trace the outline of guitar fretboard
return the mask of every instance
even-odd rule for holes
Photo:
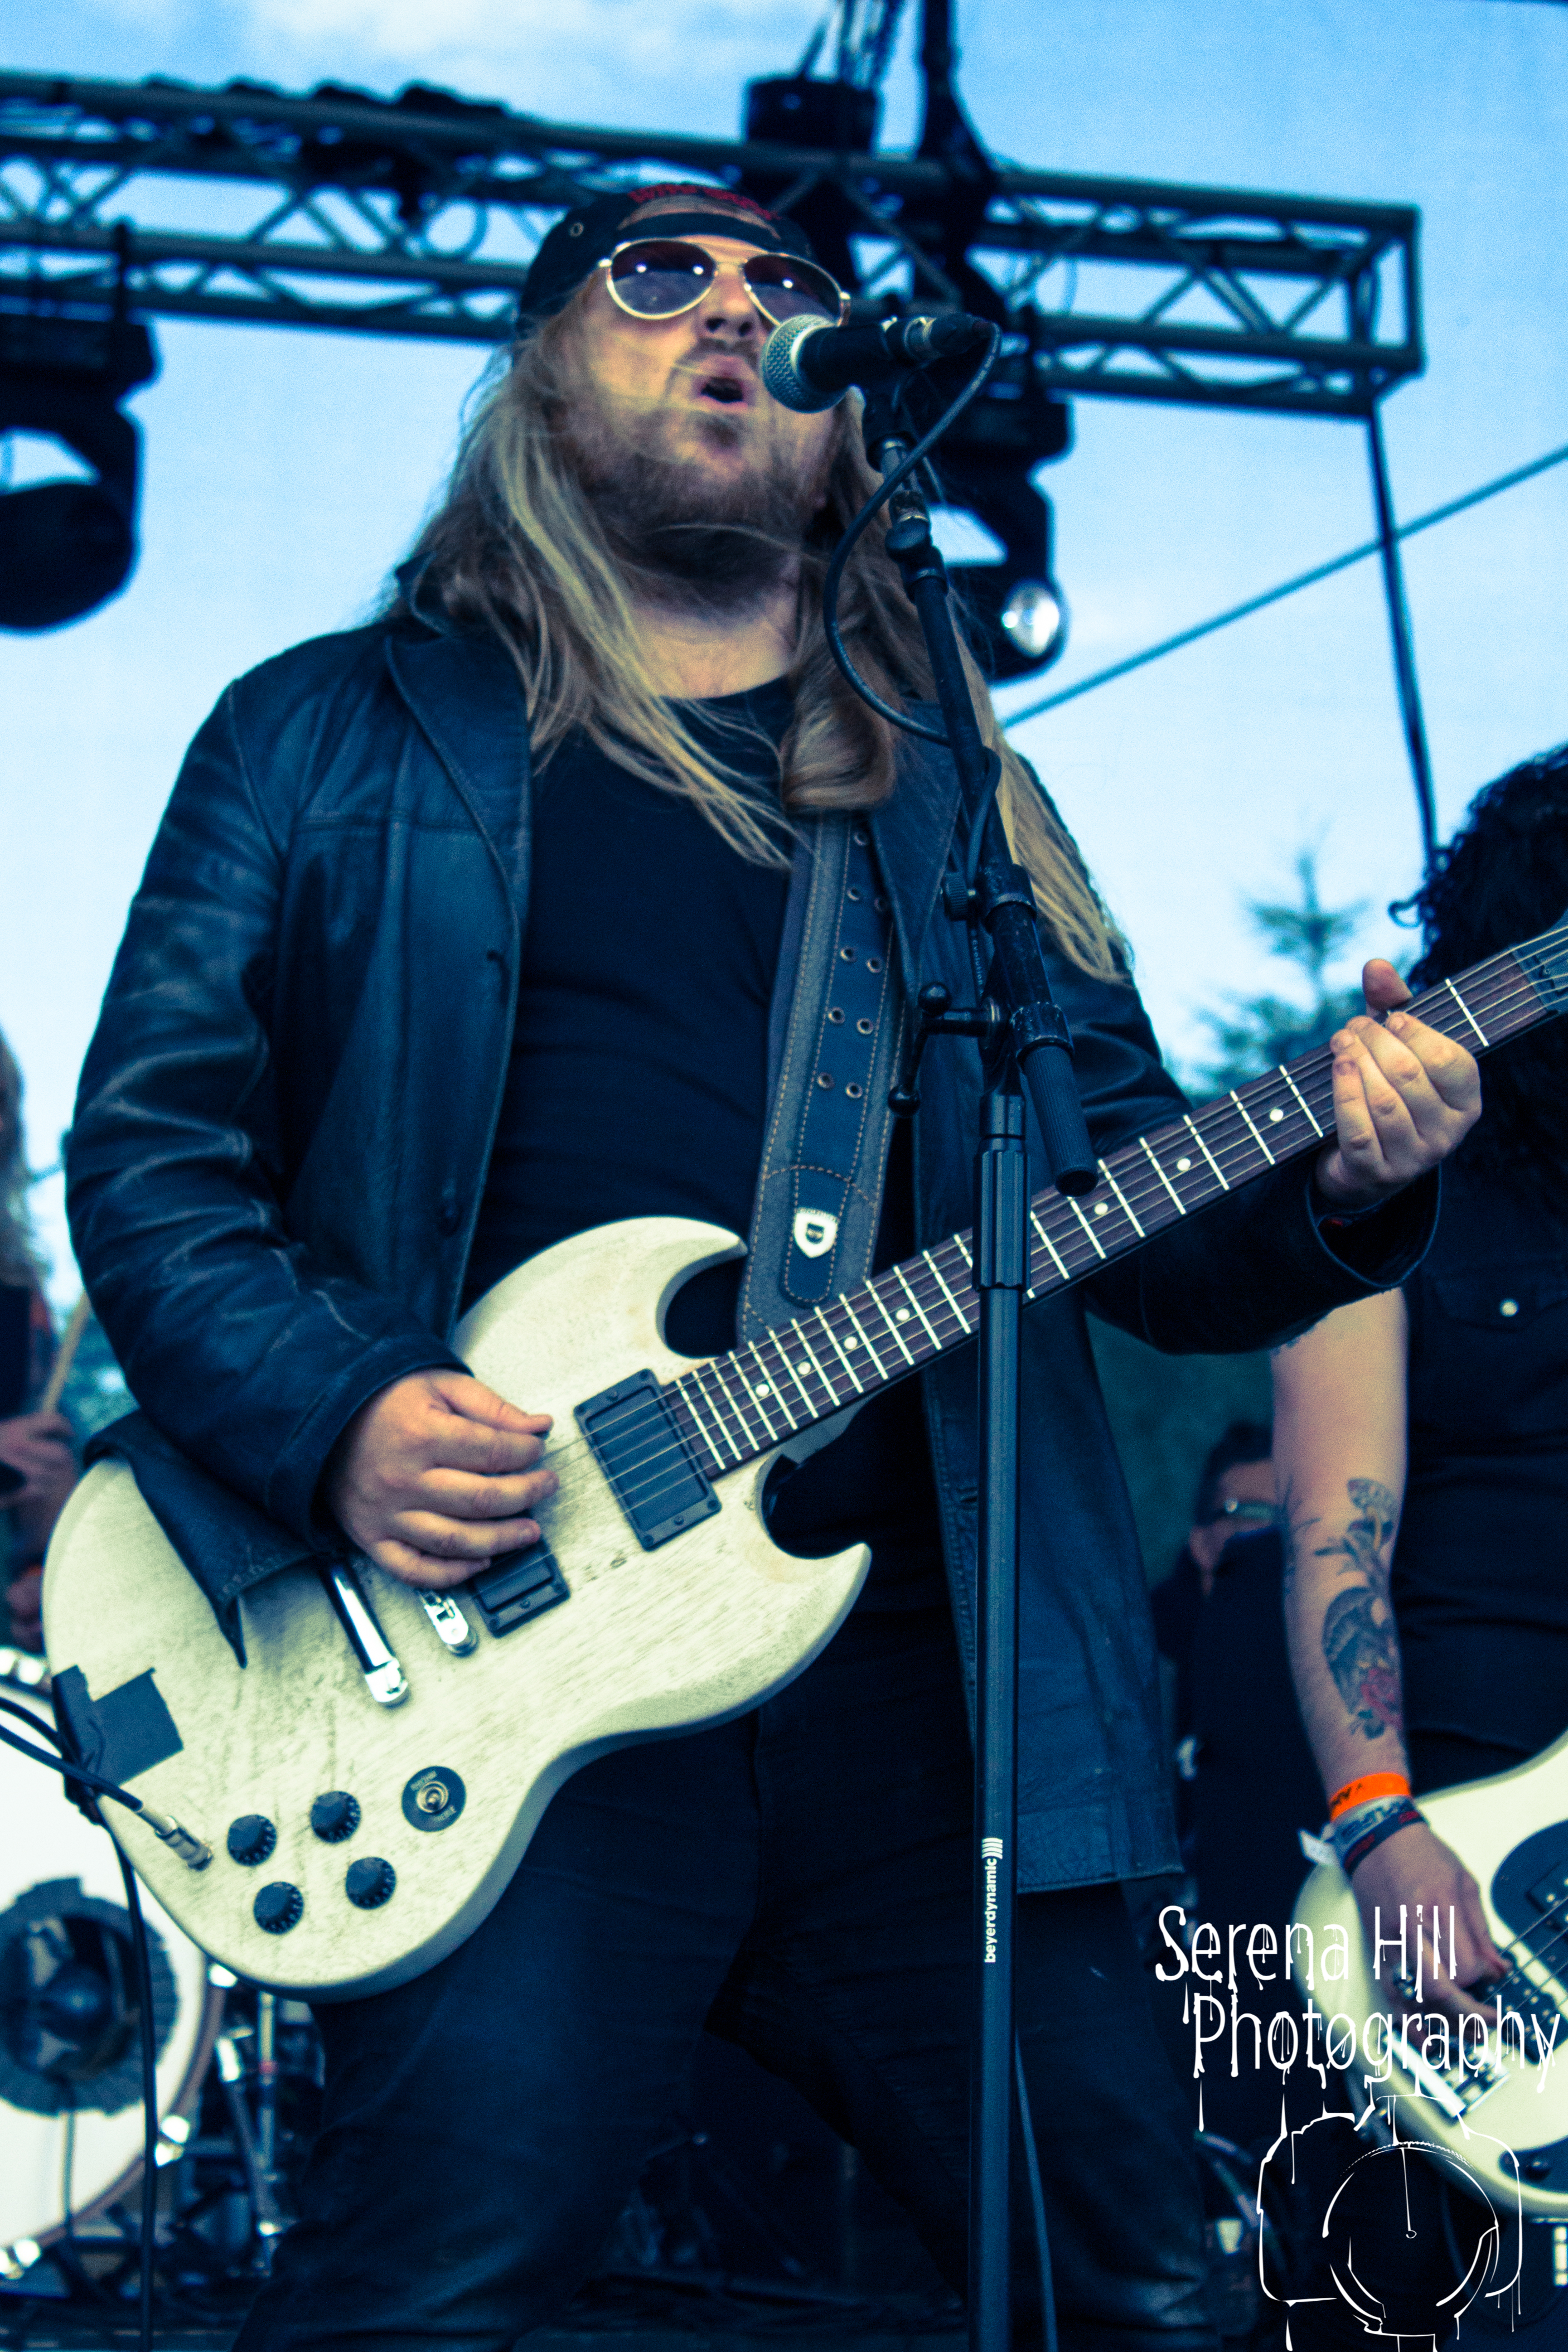
[[[980,1321],[968,1234],[957,1234],[763,1336],[684,1374],[667,1391],[684,1434],[710,1476],[718,1477],[973,1338]],[[1047,1187],[1032,1196],[1028,1299],[1061,1291],[1268,1171],[1323,1145],[1334,1131],[1331,1051],[1323,1046],[1122,1147],[1100,1162],[1100,1179],[1092,1193],[1072,1200]],[[1477,1055],[1568,1008],[1568,919],[1537,940],[1500,954],[1421,994],[1407,1010]]]

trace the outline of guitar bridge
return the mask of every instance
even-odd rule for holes
[[[494,1637],[501,1637],[570,1597],[569,1589],[549,1547],[542,1543],[501,1556],[468,1580],[462,1589],[477,1606],[488,1632]]]
[[[720,1502],[676,1419],[671,1403],[651,1370],[645,1370],[575,1407],[575,1417],[634,1533],[645,1549],[654,1549],[721,1509]]]

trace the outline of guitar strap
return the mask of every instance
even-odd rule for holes
[[[738,1318],[742,1339],[865,1279],[875,1246],[888,1129],[887,1097],[901,1041],[891,910],[878,871],[869,826],[863,816],[824,816],[804,830],[793,867],[769,1030],[769,1118]]]

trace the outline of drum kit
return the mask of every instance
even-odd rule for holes
[[[0,1745],[0,2295],[89,2294],[133,2271],[140,2252],[136,2216],[144,2147],[140,2012],[132,1924],[115,1851],[105,1831],[84,1817],[56,1777]],[[179,2249],[186,2286],[264,2273],[286,2220],[302,2084],[307,2111],[319,2076],[319,2050],[308,2009],[247,1986],[213,1964],[143,1889],[141,1899],[148,1936],[155,2059],[159,2239]],[[45,1660],[0,1646],[0,1696],[43,1727],[53,1726]]]
[[[144,2140],[139,2004],[132,1924],[115,1850],[107,1832],[79,1811],[61,1780],[0,1746],[0,2337],[14,2297],[119,2305],[132,2291],[142,2251],[139,2215]],[[931,2315],[949,2301],[902,2217],[797,2096],[727,2045],[702,2038],[683,2116],[651,2158],[585,2297],[622,2323],[627,2309],[682,2312],[697,2294],[710,2319],[727,2296],[738,2313],[791,2305],[809,2315],[859,2314],[890,2294]],[[143,1886],[140,1898],[149,1937],[157,2101],[156,2278],[165,2311],[236,2326],[292,2217],[295,2187],[314,2135],[321,2075],[321,2044],[308,2007],[237,1980],[191,1942]],[[0,1699],[51,1727],[48,1671],[43,1658],[0,1646]]]

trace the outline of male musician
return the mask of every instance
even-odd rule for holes
[[[1489,1066],[1488,1112],[1445,1177],[1447,1202],[1437,1244],[1405,1285],[1342,1309],[1275,1356],[1276,1455],[1287,1545],[1286,1612],[1297,1693],[1331,1811],[1331,1836],[1354,1890],[1370,1947],[1380,1927],[1382,1999],[1429,2021],[1435,2054],[1450,2021],[1477,2042],[1517,1952],[1499,1948],[1477,1877],[1421,1813],[1419,1800],[1521,1768],[1563,1737],[1568,1717],[1568,1032],[1560,1021],[1507,1043]],[[1418,980],[1436,984],[1555,924],[1568,898],[1568,745],[1525,761],[1483,787],[1410,903],[1426,932]],[[1436,2172],[1422,2166],[1362,2170],[1359,2194],[1338,2201],[1356,2234],[1358,2283],[1384,2305],[1383,2329],[1444,2337],[1464,2307],[1457,2287],[1488,2210],[1457,2196],[1446,2216]],[[1304,2352],[1363,2341],[1363,2326],[1322,2273],[1336,2247],[1319,2237],[1320,2264],[1291,2319]],[[1492,1801],[1519,1843],[1562,1810],[1515,1778]],[[1525,2306],[1552,2288],[1552,2237],[1544,2227],[1524,2233]],[[1347,2124],[1324,2179],[1324,2205],[1359,2154]],[[1426,2117],[1414,2101],[1400,2114],[1401,2137],[1420,2139]]]
[[[469,1378],[449,1339],[461,1307],[531,1253],[607,1219],[679,1213],[750,1234],[744,1286],[702,1276],[674,1304],[670,1337],[693,1354],[721,1349],[968,1223],[979,1062],[969,1045],[932,1055],[912,1148],[885,1108],[907,1009],[922,981],[969,987],[966,951],[936,904],[957,802],[952,769],[856,701],[829,661],[819,614],[824,557],[871,487],[849,407],[800,417],[773,405],[756,372],[769,322],[840,303],[790,226],[710,189],[665,188],[587,204],[551,232],[525,289],[523,330],[383,622],[290,653],[230,688],[195,743],[154,848],[85,1073],[71,1150],[75,1237],[100,1315],[147,1415],[118,1441],[226,1622],[247,1580],[350,1539],[390,1574],[437,1587],[537,1537],[554,1489],[542,1419]],[[242,2338],[245,2347],[504,2346],[542,2320],[589,2268],[671,2105],[704,2023],[796,2083],[904,2203],[950,2279],[964,2273],[971,1769],[963,1679],[972,1670],[977,1442],[973,1365],[959,1355],[885,1392],[781,1490],[773,1533],[804,1553],[871,1542],[867,1593],[823,1656],[776,1699],[722,1727],[601,1758],[566,1784],[493,1914],[453,1956],[400,1990],[321,2010],[330,2081],[303,2210]],[[1020,1989],[1064,2346],[1208,2347],[1199,2213],[1180,2100],[1157,2055],[1116,1881],[1166,1865],[1169,1837],[1152,1646],[1133,1534],[1075,1296],[1026,1318]],[[1430,1229],[1433,1167],[1473,1119],[1479,1087],[1468,1056],[1396,1013],[1336,1041],[1336,1139],[1096,1277],[1095,1307],[1164,1348],[1247,1349],[1406,1273]],[[1107,919],[1056,815],[998,736],[1011,836],[1033,882],[1097,1152],[1179,1108]],[[847,579],[842,614],[857,662],[887,695],[931,693],[919,633],[873,532]],[[246,1547],[220,1540],[238,1496],[249,1509]],[[1026,2223],[1016,2273],[1025,2310],[1034,2275]],[[1373,968],[1376,1002],[1403,999],[1389,967]]]

